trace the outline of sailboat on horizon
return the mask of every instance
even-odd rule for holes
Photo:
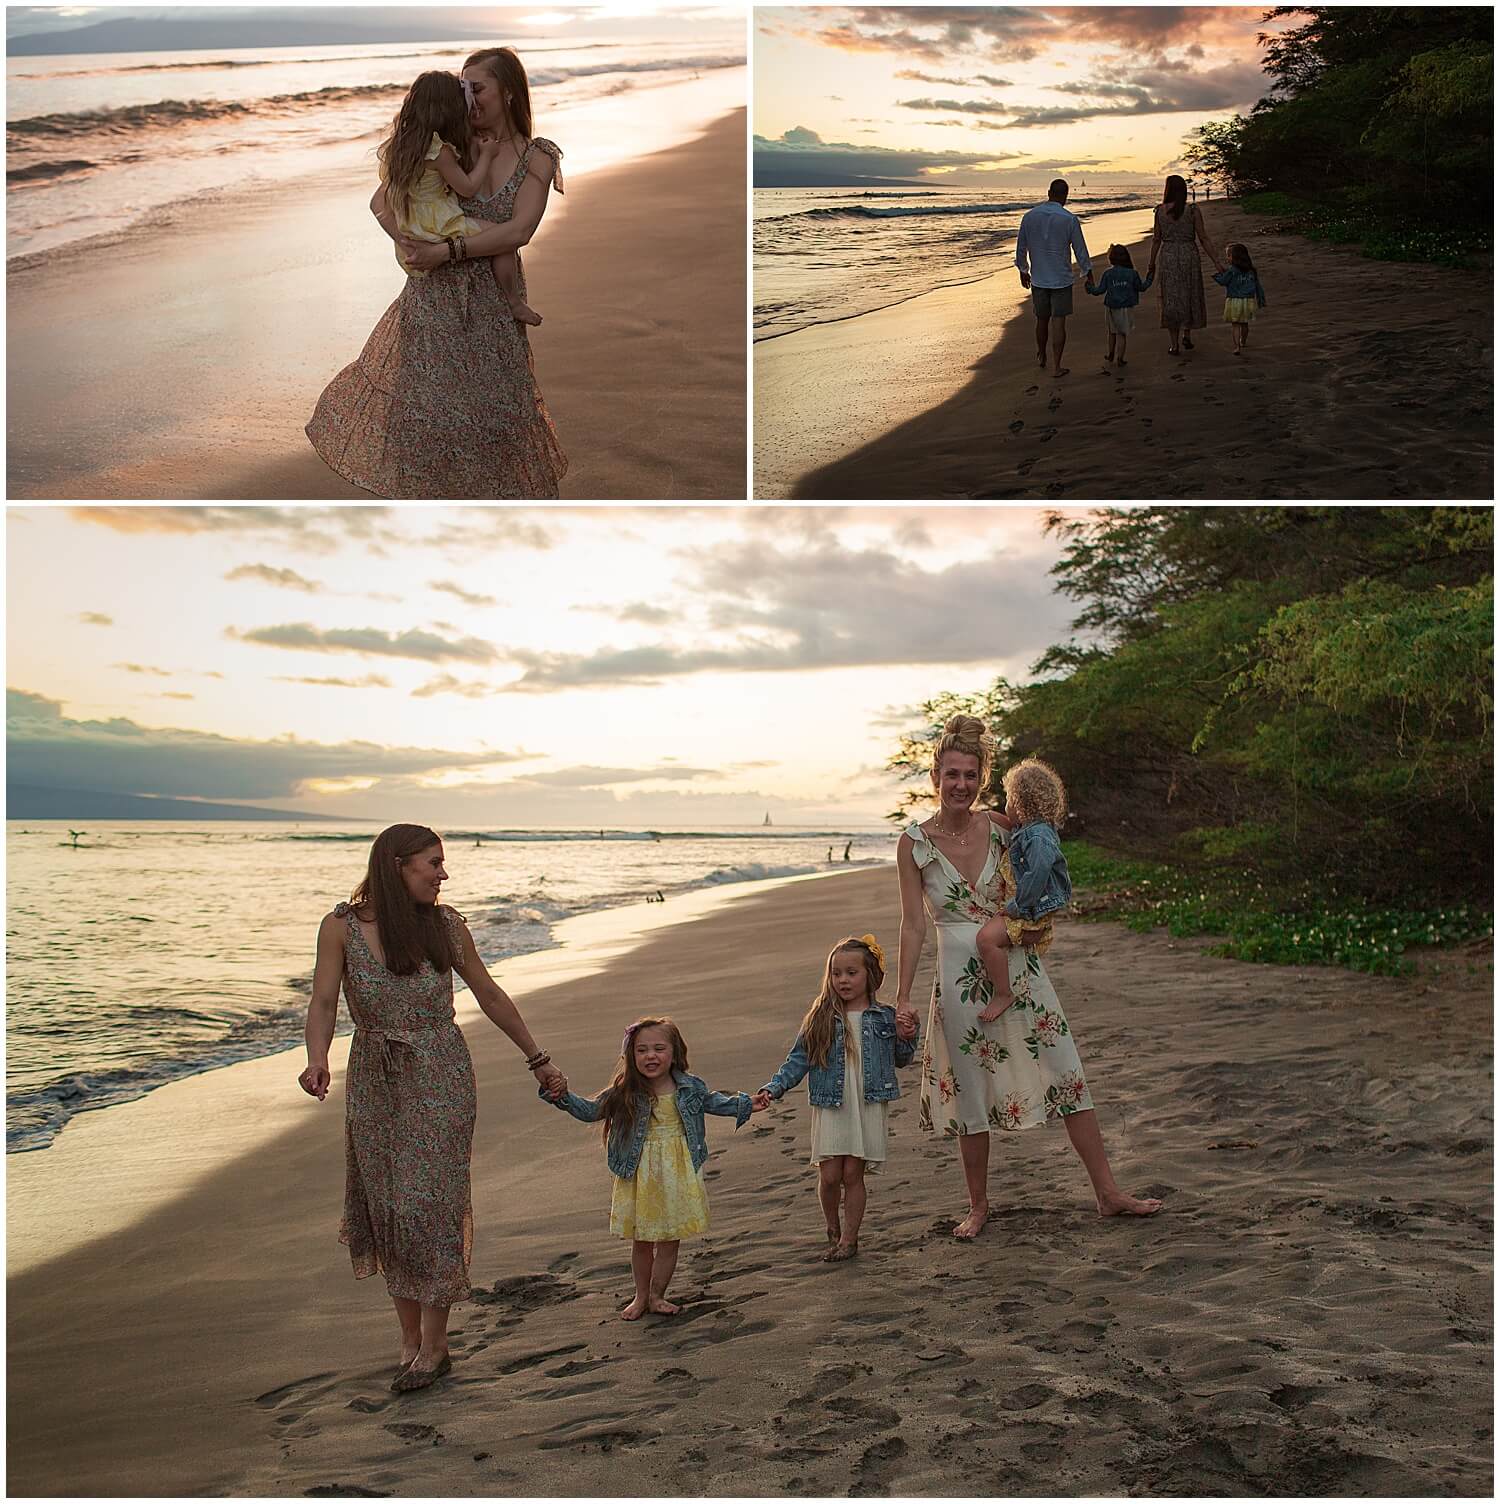
[[[763,826],[770,827],[773,823],[768,810],[765,814],[763,821]]]

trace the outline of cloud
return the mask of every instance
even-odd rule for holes
[[[899,664],[1012,664],[1017,671],[1067,628],[1070,612],[1054,593],[1046,572],[1007,552],[930,571],[878,544],[859,548],[820,538],[799,549],[765,538],[753,538],[685,553],[696,577],[684,586],[706,613],[711,632],[728,638],[722,644],[705,642],[702,631],[692,644],[666,641],[578,654],[511,649],[505,656],[524,671],[508,688],[517,693],[543,693],[582,687],[652,684],[670,678],[705,672],[770,672]]]
[[[604,615],[621,622],[652,626],[661,626],[683,620],[682,611],[645,602],[632,602],[623,604],[592,604],[573,607],[577,611]]]
[[[725,776],[721,770],[665,765],[646,769],[612,768],[583,766],[525,775],[509,781],[563,788],[601,788],[627,783],[663,780],[685,782],[701,779],[719,779]]]
[[[95,612],[84,612],[79,614],[77,618],[80,623],[99,626],[106,626],[115,624],[112,616]]]
[[[834,49],[853,52],[897,53],[931,63],[970,66],[977,59],[1028,61],[1052,45],[1097,42],[1126,47],[1163,47],[1199,39],[1250,42],[1260,12],[1242,7],[1220,6],[982,7],[924,6],[920,8],[872,6],[832,8],[803,14],[832,18],[825,24],[789,28],[793,33]]]
[[[1011,81],[1004,78],[982,74],[971,78],[956,77],[927,74],[917,70],[905,69],[895,73],[894,77],[898,79],[965,88],[969,88],[984,85],[995,87],[1011,87]]]
[[[480,681],[462,681],[449,674],[441,674],[410,693],[413,698],[427,698],[444,694],[451,694],[471,699],[487,698],[504,692],[505,686],[496,686]]]
[[[155,696],[178,701],[193,701],[196,697],[192,693],[184,692],[162,692]]]
[[[356,688],[391,688],[391,681],[380,675],[370,674],[357,679],[348,679],[336,677],[275,676],[273,681],[319,687]]]
[[[233,534],[271,536],[314,552],[329,553],[351,538],[368,543],[381,537],[399,509],[361,506],[348,508],[195,506],[80,506],[67,509],[74,520],[128,534]]]
[[[110,666],[133,674],[172,678],[177,676],[174,672],[157,667],[126,662],[121,662]]]
[[[999,102],[977,100],[965,101],[927,98],[897,101],[898,107],[915,110],[939,110],[981,115],[1008,115],[1014,113],[1013,109]]]
[[[311,594],[321,593],[324,588],[322,584],[307,578],[290,569],[260,564],[247,564],[236,567],[223,576],[226,581],[255,580],[281,588]]]
[[[884,178],[910,181],[936,169],[968,168],[980,171],[980,165],[995,163],[998,157],[1014,157],[1016,153],[941,151],[928,148],[906,149],[844,143],[822,143],[816,146],[801,146],[756,135],[753,139],[753,160],[756,179],[788,174],[844,177],[857,181],[868,178]]]
[[[467,605],[476,607],[483,606],[495,606],[499,604],[496,598],[488,595],[470,592],[455,583],[447,581],[432,581],[428,583],[431,589],[451,594]]]
[[[1267,83],[1258,66],[1251,64],[1230,64],[1197,72],[1188,71],[1160,57],[1149,66],[1122,70],[1115,78],[1097,78],[1047,86],[1054,91],[1082,96],[1088,103],[1023,111],[1008,123],[1018,129],[1068,123],[1096,117],[1224,110],[1250,105],[1266,92]]]
[[[218,799],[270,799],[298,794],[309,781],[433,774],[528,760],[533,754],[382,746],[360,741],[326,744],[286,737],[267,740],[238,739],[192,730],[146,727],[132,720],[78,721],[64,717],[61,703],[30,691],[7,690],[7,778],[19,784],[167,796]]]
[[[437,662],[453,660],[481,663],[495,661],[499,655],[490,644],[473,637],[447,639],[415,628],[396,634],[376,628],[338,629],[320,629],[309,623],[293,623],[246,630],[225,627],[225,635],[236,640],[278,648],[318,652],[340,652]]]
[[[817,145],[822,144],[822,140],[818,133],[810,129],[798,126],[791,128],[782,134],[779,140],[792,145]]]

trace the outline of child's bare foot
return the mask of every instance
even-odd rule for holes
[[[542,317],[533,310],[524,301],[516,300],[510,304],[511,311],[516,321],[531,326],[538,326],[543,322]]]
[[[1132,1216],[1149,1216],[1161,1210],[1163,1203],[1159,1198],[1134,1198],[1117,1191],[1108,1195],[1097,1198],[1097,1206],[1101,1216],[1127,1215]]]
[[[666,1300],[664,1297],[653,1292],[648,1298],[647,1309],[653,1314],[674,1315],[681,1311],[679,1306]]]
[[[648,1298],[638,1294],[621,1312],[622,1319],[630,1322],[641,1318],[648,1308]]]
[[[987,1223],[987,1202],[971,1208],[970,1212],[954,1229],[954,1237],[963,1241],[974,1241]]]
[[[1127,359],[1123,356],[1119,356],[1116,362],[1117,366],[1123,366],[1127,364]]]
[[[978,1021],[986,1023],[994,1021],[1012,1006],[1015,1000],[1012,994],[997,995],[978,1015]]]
[[[1060,378],[1069,374],[1070,368],[1063,367],[1052,370],[1049,374],[1053,379]]]

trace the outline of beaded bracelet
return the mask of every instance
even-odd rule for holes
[[[551,1062],[550,1053],[545,1050],[539,1050],[536,1054],[526,1060],[526,1067],[527,1071],[534,1071]]]

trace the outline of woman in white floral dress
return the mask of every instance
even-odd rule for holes
[[[960,1239],[976,1238],[988,1215],[987,1182],[990,1131],[1016,1131],[1060,1117],[1091,1179],[1101,1215],[1148,1215],[1160,1209],[1160,1200],[1134,1198],[1121,1192],[1110,1170],[1082,1065],[1065,1016],[1040,960],[1041,945],[1007,949],[1014,1004],[988,1025],[977,1020],[994,993],[974,943],[980,926],[1012,896],[1014,885],[1008,854],[1009,832],[973,805],[989,781],[992,742],[978,718],[954,715],[935,745],[932,778],[940,809],[928,822],[911,824],[899,839],[897,863],[902,899],[902,924],[896,1005],[899,1016],[911,1013],[910,995],[930,916],[938,931],[938,970],[923,1047],[920,1122],[925,1129],[958,1138],[969,1198],[969,1214],[954,1230]]]

